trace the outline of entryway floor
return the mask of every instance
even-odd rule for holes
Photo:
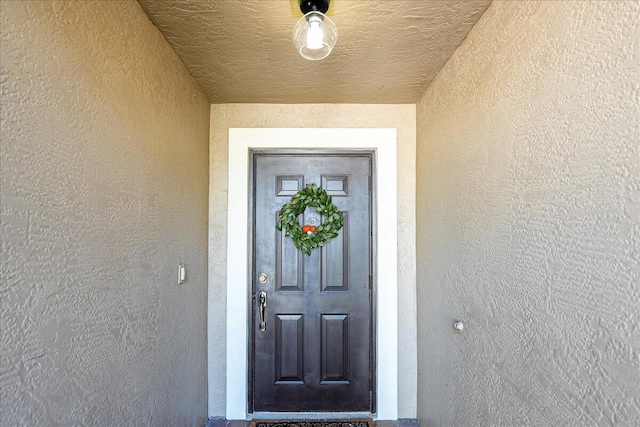
[[[255,426],[256,420],[243,421],[241,420],[227,420],[223,418],[210,418],[205,427],[250,427]],[[369,425],[373,427],[419,427],[416,419],[400,419],[395,421],[387,420],[382,420],[376,421],[370,420]],[[311,423],[317,426],[317,423],[322,423],[324,427],[336,427],[336,423],[350,423],[350,419],[312,419],[303,421]],[[285,420],[281,420],[282,427],[293,427],[297,420],[300,423],[301,419],[296,420],[290,419]],[[265,420],[271,424],[277,422],[277,420]],[[362,421],[362,417],[358,419],[353,419],[353,421]]]

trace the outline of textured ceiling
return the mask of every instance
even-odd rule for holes
[[[180,0],[138,0],[146,13],[163,34],[212,103],[415,103],[489,5],[492,0],[404,0],[333,0],[328,15],[334,20],[339,32],[338,42],[330,56],[322,61],[306,61],[297,52],[291,40],[292,29],[301,15],[296,0],[228,0],[206,1]]]

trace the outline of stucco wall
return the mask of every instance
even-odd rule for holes
[[[174,425],[203,425],[206,420],[206,317],[209,104],[165,40],[134,1],[114,2],[1,1],[2,146],[1,169],[2,244],[0,393],[1,403],[0,425]],[[180,261],[187,265],[187,283],[177,286],[177,266]]]
[[[416,418],[416,341],[415,272],[415,105],[389,105],[319,104],[289,105],[263,104],[217,104],[211,106],[210,152],[210,256],[209,273],[210,283],[209,296],[210,312],[215,314],[210,323],[208,339],[221,344],[211,356],[209,365],[210,399],[213,403],[210,415],[225,416],[225,380],[226,276],[228,133],[228,129],[245,127],[286,128],[306,127],[311,128],[398,128],[398,241],[398,294],[399,308],[398,331],[399,352],[398,356],[399,416],[405,418]]]
[[[418,405],[420,426],[570,426],[640,425],[640,99],[640,2],[556,1],[539,2],[507,1],[494,2],[424,95],[417,107],[417,166],[418,364]],[[452,329],[454,319],[465,321],[465,333],[456,336]]]

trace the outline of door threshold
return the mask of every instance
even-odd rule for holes
[[[375,419],[375,415],[369,412],[256,412],[248,415],[248,420],[261,419],[269,420],[274,419],[285,419],[289,420],[306,419],[312,420],[319,419],[361,419],[366,418]]]
[[[274,415],[279,420],[281,419],[286,420],[285,416],[296,416],[293,420],[305,419],[302,417],[315,414],[328,417],[335,415],[339,419],[345,419],[362,420],[364,417],[372,421],[369,425],[373,425],[376,427],[419,427],[417,419],[378,420],[373,420],[373,414],[361,412],[362,413],[263,413],[249,414],[249,420],[229,420],[219,417],[209,419],[205,427],[250,427],[256,420],[260,420],[257,416],[267,416]],[[268,422],[269,418],[263,418],[263,420]],[[329,421],[335,418],[327,418]],[[300,414],[300,418],[296,417]],[[310,420],[313,421],[312,417]]]

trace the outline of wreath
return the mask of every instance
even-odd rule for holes
[[[276,226],[278,230],[286,229],[286,235],[292,238],[297,249],[302,250],[305,254],[310,255],[312,249],[322,246],[337,236],[343,225],[343,215],[333,203],[331,198],[324,189],[313,184],[309,184],[304,188],[294,195],[289,202],[283,205],[279,213],[279,219]],[[314,207],[318,213],[325,218],[324,222],[317,227],[310,225],[300,226],[297,217],[304,212],[307,206]]]

